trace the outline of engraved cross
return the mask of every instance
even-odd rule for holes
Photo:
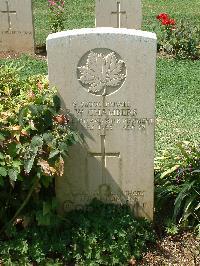
[[[11,11],[9,6],[9,2],[7,0],[6,3],[7,10],[3,11],[1,11],[1,13],[6,14],[8,15],[8,30],[11,30],[12,26],[11,28],[11,15],[10,17],[11,14],[15,14],[16,16],[16,11]]]
[[[117,28],[121,28],[121,15],[126,14],[126,11],[121,11],[121,3],[119,2],[117,2],[117,11],[113,12],[111,12],[111,14],[116,15],[117,15]]]
[[[120,153],[118,152],[106,152],[105,146],[106,140],[106,135],[104,134],[102,134],[100,135],[101,139],[101,151],[102,152],[98,153],[89,152],[90,157],[91,156],[98,157],[96,156],[101,157],[102,176],[102,183],[103,185],[106,184],[106,177],[105,170],[107,165],[106,164],[106,158],[109,157],[118,157],[118,158],[120,157]]]

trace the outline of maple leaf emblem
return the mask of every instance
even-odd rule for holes
[[[82,84],[86,84],[89,85],[88,90],[88,92],[99,95],[107,95],[107,88],[110,87],[114,87],[118,86],[123,82],[126,77],[126,76],[123,72],[124,65],[125,65],[123,60],[118,60],[114,52],[112,52],[106,55],[104,55],[101,53],[96,53],[92,51],[91,51],[88,56],[87,61],[85,66],[82,66],[78,67],[78,71],[79,70],[81,75],[80,76],[79,80]]]

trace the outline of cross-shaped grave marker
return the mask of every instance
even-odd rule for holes
[[[114,11],[110,13],[113,15],[117,15],[117,28],[121,28],[121,15],[126,14],[126,11],[121,11],[121,3],[119,2],[117,2],[117,11]]]
[[[3,11],[1,11],[1,13],[6,14],[8,15],[8,30],[9,32],[12,28],[11,21],[11,16],[10,15],[12,14],[16,15],[16,11],[11,11],[9,6],[9,2],[8,1],[4,1],[6,2],[6,5],[7,9]]]
[[[91,156],[97,157],[101,157],[102,176],[102,185],[105,185],[106,183],[106,178],[105,171],[107,166],[106,162],[106,158],[109,157],[115,157],[119,158],[120,156],[120,152],[106,152],[105,143],[106,145],[106,135],[107,134],[103,133],[100,135],[101,139],[101,152],[97,153],[99,152],[89,152],[88,154]]]

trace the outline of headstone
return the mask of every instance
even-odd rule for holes
[[[0,0],[0,51],[12,51],[19,52],[34,53],[34,36],[33,23],[32,8],[32,4],[31,0]]]
[[[102,28],[84,29],[68,31],[49,35],[47,40],[48,66],[50,85],[58,88],[65,112],[71,116],[80,133],[84,135],[83,144],[78,144],[72,147],[66,162],[64,177],[56,179],[56,193],[64,211],[76,208],[80,208],[95,198],[108,202],[130,204],[137,216],[144,216],[152,219],[153,215],[154,173],[154,122],[155,88],[156,50],[156,35],[152,33],[125,29]]]
[[[96,0],[96,11],[95,9],[96,17],[96,27],[109,27],[122,28],[137,29],[141,29],[142,19],[142,11],[141,0]]]

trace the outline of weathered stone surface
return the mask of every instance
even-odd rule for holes
[[[65,110],[71,114],[79,130],[84,136],[84,144],[72,147],[69,158],[67,158],[64,177],[57,178],[56,185],[57,196],[64,210],[82,207],[95,197],[108,202],[123,203],[128,203],[133,207],[135,214],[140,216],[153,217],[154,171],[153,163],[154,159],[154,123],[155,91],[156,47],[156,37],[153,33],[124,29],[102,28],[84,29],[68,31],[49,35],[47,43],[49,78],[51,86],[56,86],[62,99]]]
[[[142,9],[141,0],[96,0],[96,6],[95,10],[96,16],[96,27],[107,27],[124,28],[137,29],[141,29],[142,19]]]
[[[32,4],[31,0],[1,0],[0,3],[0,51],[12,51],[19,52],[34,53],[34,31],[33,27],[32,8]]]

